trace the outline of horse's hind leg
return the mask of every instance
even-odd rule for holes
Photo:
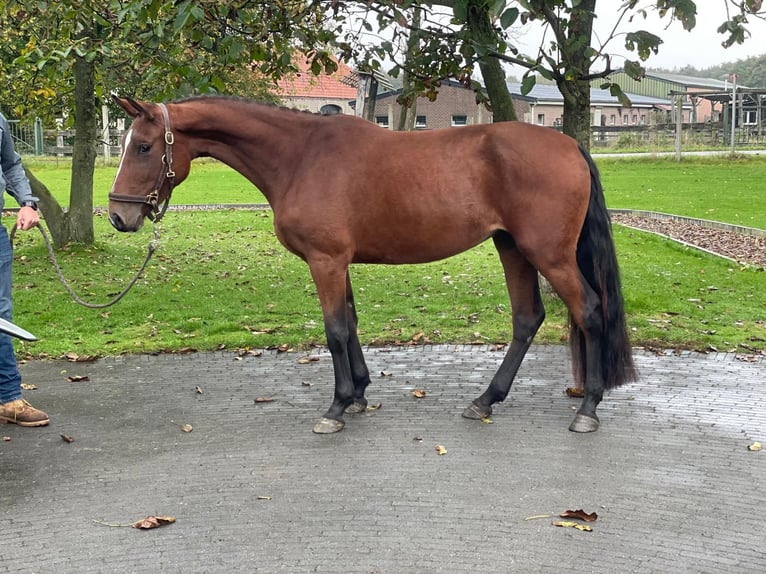
[[[485,392],[464,410],[463,417],[471,419],[484,419],[492,413],[492,405],[505,400],[522,361],[545,317],[545,312],[540,295],[537,271],[517,249],[513,240],[507,233],[499,233],[493,239],[503,265],[506,282],[511,301],[512,311],[513,337],[510,347],[502,363]]]
[[[557,267],[549,271],[546,276],[569,309],[573,326],[571,337],[578,337],[573,348],[572,358],[576,381],[582,381],[584,388],[584,397],[569,430],[582,433],[596,431],[600,425],[596,410],[603,397],[605,386],[602,364],[602,342],[604,327],[601,303],[598,296],[576,266],[576,262],[572,261],[570,265]]]
[[[348,413],[356,413],[365,412],[367,405],[367,400],[365,396],[365,391],[370,382],[369,371],[364,358],[357,331],[358,319],[349,273],[347,271],[346,280],[346,296],[348,329],[349,335],[347,349],[354,389],[354,400],[344,411]]]

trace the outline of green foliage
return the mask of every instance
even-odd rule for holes
[[[297,49],[303,49],[309,59],[324,69],[334,64],[327,44],[336,32],[326,27],[327,21],[322,3],[291,0],[276,3],[263,1],[210,2],[203,0],[134,0],[127,2],[119,0],[40,0],[33,3],[11,0],[0,7],[0,54],[3,70],[9,74],[7,93],[0,92],[3,100],[14,101],[17,113],[34,106],[36,115],[42,115],[42,104],[48,103],[52,116],[73,109],[72,65],[79,57],[93,63],[96,69],[97,98],[108,100],[109,91],[115,90],[135,96],[159,100],[202,92],[225,92],[253,96],[266,95],[272,81],[295,69],[291,62]]]

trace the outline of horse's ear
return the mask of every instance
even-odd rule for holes
[[[121,98],[115,95],[112,95],[113,101],[119,105],[130,117],[135,118],[141,115],[145,115],[147,119],[152,120],[154,116],[149,109],[147,109],[146,104],[143,104],[131,98]]]

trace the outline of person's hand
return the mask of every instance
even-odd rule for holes
[[[31,207],[25,206],[20,209],[17,215],[17,219],[16,223],[17,229],[24,230],[28,230],[39,224],[39,215],[37,211]]]

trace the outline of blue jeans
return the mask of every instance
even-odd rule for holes
[[[12,336],[0,332],[0,403],[5,403],[21,398],[21,376],[18,370]],[[12,321],[12,302],[11,298],[12,284],[12,271],[13,253],[7,230],[0,224],[0,317],[9,321]]]

